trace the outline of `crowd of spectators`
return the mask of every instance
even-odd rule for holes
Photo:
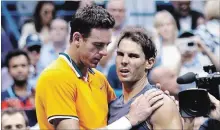
[[[1,77],[2,75],[2,110],[6,110],[2,112],[2,128],[13,129],[17,128],[22,129],[30,127],[36,127],[37,122],[34,101],[35,91],[35,87],[38,77],[42,71],[44,69],[57,58],[60,52],[64,52],[69,42],[69,17],[56,17],[56,3],[49,1],[38,1],[32,18],[21,27],[21,35],[19,41],[17,41],[17,48],[13,46],[12,42],[7,34],[4,30],[4,25],[1,30],[2,57]],[[220,5],[219,0],[201,1],[204,5],[204,10],[199,12],[190,7],[191,1],[170,1],[173,10],[158,9],[154,16],[152,23],[153,27],[147,28],[157,48],[157,56],[155,65],[148,75],[149,80],[152,84],[161,83],[161,90],[169,90],[171,95],[176,97],[179,91],[184,89],[175,82],[177,77],[188,72],[193,72],[203,76],[208,74],[203,71],[203,65],[214,64],[217,70],[220,71]],[[103,5],[115,19],[115,26],[112,33],[112,43],[107,47],[108,55],[102,59],[97,69],[105,74],[110,84],[115,90],[118,97],[121,93],[122,86],[117,76],[115,63],[117,43],[116,45],[117,37],[122,29],[130,25],[125,22],[128,16],[126,12],[128,8],[125,0],[107,0]],[[64,5],[69,9],[70,5],[74,5],[74,10],[83,7],[87,5],[96,4],[94,0],[86,0],[78,3],[74,2]],[[20,125],[6,125],[13,118],[18,120],[13,120]],[[19,109],[11,109],[11,107]]]

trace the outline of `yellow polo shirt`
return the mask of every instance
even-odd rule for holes
[[[89,69],[87,80],[83,79],[81,73],[74,62],[70,58],[66,53],[62,53],[56,61],[55,61],[42,72],[37,83],[36,92],[36,97],[35,101],[36,107],[37,117],[40,129],[47,129],[54,130],[53,121],[56,119],[65,118],[79,120],[80,129],[90,129],[103,127],[107,125],[108,105],[109,102],[115,99],[115,94],[104,75],[98,71],[94,69]]]

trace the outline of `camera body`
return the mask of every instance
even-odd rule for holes
[[[220,98],[220,74],[219,72],[215,72],[216,70],[214,66],[214,65],[210,66],[205,66],[203,67],[204,71],[208,72],[209,74],[208,76],[204,77],[198,77],[197,74],[195,78],[196,86],[197,88],[183,91],[178,94],[179,100],[180,113],[182,117],[192,117],[207,116],[211,110],[215,108],[215,107],[210,101],[208,94],[208,92],[219,100]]]
[[[196,52],[198,49],[198,45],[197,47],[196,43],[194,43],[193,37],[188,37],[190,38],[182,38],[178,39],[178,47],[179,49],[181,54],[183,55],[188,52],[191,53]]]

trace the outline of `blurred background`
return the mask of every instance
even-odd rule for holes
[[[2,110],[11,107],[22,108],[27,114],[29,121],[29,125],[34,128],[37,123],[34,105],[34,95],[36,82],[42,70],[57,58],[59,53],[64,51],[69,42],[69,34],[70,30],[69,23],[77,9],[82,8],[87,5],[95,4],[107,9],[113,16],[116,21],[112,37],[112,42],[108,47],[108,56],[102,59],[97,69],[105,74],[109,82],[116,92],[117,96],[120,96],[122,87],[117,77],[115,69],[115,59],[116,55],[115,51],[117,46],[116,39],[119,35],[122,29],[128,26],[140,26],[146,28],[149,32],[149,34],[156,45],[158,51],[155,65],[148,75],[149,82],[152,84],[161,83],[161,90],[169,90],[172,95],[177,96],[178,92],[191,87],[195,87],[195,84],[190,84],[183,86],[176,84],[176,78],[188,72],[193,72],[203,76],[208,75],[203,70],[203,66],[213,64],[219,72],[220,68],[220,6],[219,0],[201,1],[203,0],[185,0],[177,1],[163,0],[159,1],[155,0],[79,0],[66,1],[64,0],[50,1],[3,1],[1,3],[1,52],[2,100]]]

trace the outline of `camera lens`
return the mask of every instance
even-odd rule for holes
[[[193,42],[189,42],[188,45],[189,46],[194,46],[194,43]]]
[[[206,91],[197,89],[195,90],[189,90],[183,91],[178,94],[179,96],[179,98],[180,112],[183,117],[192,117],[205,116],[209,113],[210,107],[210,102]]]

